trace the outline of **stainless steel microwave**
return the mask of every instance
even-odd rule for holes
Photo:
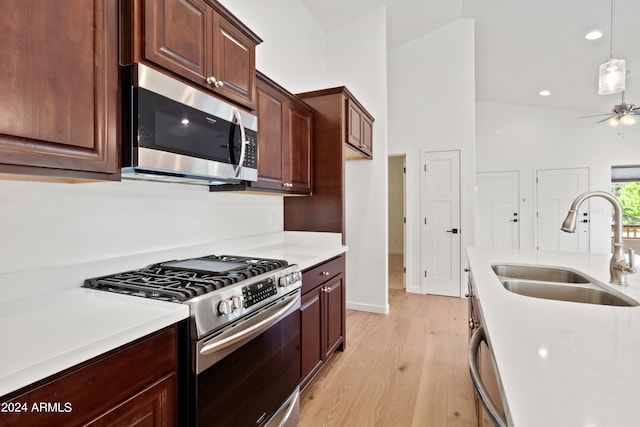
[[[257,117],[207,93],[179,81],[174,78],[142,64],[134,64],[123,68],[123,125],[122,178],[209,185],[257,180]]]

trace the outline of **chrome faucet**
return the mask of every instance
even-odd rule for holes
[[[614,244],[613,253],[610,262],[610,283],[614,284],[623,285],[627,285],[627,274],[632,274],[636,273],[636,269],[634,265],[634,253],[633,249],[629,249],[629,261],[627,262],[624,257],[624,251],[622,241],[622,209],[620,204],[616,198],[609,193],[601,191],[594,191],[580,194],[573,202],[560,230],[571,233],[575,233],[576,226],[577,212],[583,201],[591,197],[600,197],[606,199],[613,205],[614,211]]]

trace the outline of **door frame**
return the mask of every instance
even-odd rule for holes
[[[409,277],[409,246],[407,236],[407,162],[407,153],[397,153],[393,154],[388,154],[387,159],[387,168],[388,164],[389,158],[394,157],[402,157],[403,175],[402,183],[403,203],[403,238],[403,290],[407,291],[407,277]],[[388,277],[387,278],[387,292],[389,288]],[[387,256],[389,255],[388,242],[387,244]],[[389,197],[387,197],[387,205],[389,205]]]

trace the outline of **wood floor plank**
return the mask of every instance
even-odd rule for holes
[[[347,310],[347,351],[336,353],[302,393],[300,427],[359,426],[400,427],[404,426],[465,427],[475,426],[475,410],[473,400],[473,391],[466,364],[467,339],[466,322],[466,301],[456,298],[409,294],[401,290],[389,290],[390,315],[384,315]]]

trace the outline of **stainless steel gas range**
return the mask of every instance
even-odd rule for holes
[[[302,275],[296,265],[288,265],[287,261],[226,255],[220,256],[211,255],[203,257],[169,261],[151,265],[141,269],[85,280],[83,287],[189,305],[190,313],[188,339],[181,343],[189,366],[182,392],[181,424],[200,427],[219,426],[296,426],[299,416],[300,342],[300,291]]]

